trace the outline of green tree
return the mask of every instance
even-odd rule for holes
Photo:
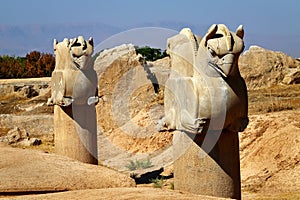
[[[28,53],[26,56],[26,64],[27,76],[30,77],[39,77],[40,74],[42,70],[40,68],[38,64],[39,64],[39,60],[41,56],[41,53],[36,51],[35,51]]]
[[[144,46],[146,47],[136,47],[136,52],[140,54],[144,57],[146,61],[154,61],[165,57],[168,56],[166,52],[167,51],[163,51],[160,49],[156,48],[152,48],[148,46]]]
[[[42,72],[38,75],[41,77],[45,77],[43,76],[49,77],[51,76],[53,69],[54,71],[55,65],[55,59],[52,54],[42,54],[39,60],[37,66],[38,64],[38,66],[41,71]]]
[[[18,57],[10,56],[4,55],[6,56],[0,56],[0,78],[4,79],[5,78],[21,78],[40,77],[51,76],[51,74],[54,69],[55,65],[55,59],[53,55],[51,54],[44,54],[37,51],[34,51],[27,54],[26,57]]]
[[[52,71],[54,70],[55,64],[55,58],[50,54],[43,54],[39,52],[35,51],[33,51],[26,55],[26,63],[27,77],[40,77],[51,76]]]
[[[22,77],[25,66],[25,58],[19,57],[17,57],[17,58],[5,55],[0,57],[0,78],[20,78]]]

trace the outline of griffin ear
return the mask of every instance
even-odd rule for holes
[[[63,41],[68,48],[69,45],[69,40],[66,38],[65,37]]]
[[[76,43],[78,39],[76,38],[72,38],[74,39],[70,39],[70,48]]]
[[[218,27],[218,25],[217,24],[213,24],[208,30],[204,38],[205,40],[205,46],[207,46],[207,41],[213,37],[217,31]]]
[[[239,25],[239,26],[236,31],[236,35],[242,39],[243,39],[244,35],[244,32],[243,25]]]
[[[78,38],[77,38],[79,43],[81,44],[85,43],[83,42],[85,41],[83,36],[78,36]]]
[[[93,38],[91,36],[88,41],[88,43],[92,46],[94,46]]]
[[[55,39],[54,38],[53,45],[53,49],[56,50],[56,46],[58,43],[59,42]]]

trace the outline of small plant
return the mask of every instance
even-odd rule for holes
[[[171,182],[170,185],[170,189],[173,190],[174,190],[174,182]]]
[[[153,187],[156,188],[163,188],[164,183],[164,179],[162,177],[160,178],[157,177],[157,178],[149,180],[151,181],[152,184],[153,182]]]
[[[137,169],[137,167],[134,161],[130,160],[130,163],[127,165],[126,166],[128,169],[132,171]]]
[[[130,160],[128,165],[126,165],[127,168],[132,171],[138,169],[144,169],[149,168],[153,165],[152,164],[149,158],[146,160],[135,160],[137,161]]]
[[[292,103],[286,103],[278,101],[274,101],[276,102],[272,102],[270,106],[269,104],[266,109],[266,112],[276,112],[286,110],[292,110],[295,108],[290,104]]]
[[[147,160],[141,161],[138,163],[138,166],[143,169],[149,168],[153,165],[152,164],[149,158]]]

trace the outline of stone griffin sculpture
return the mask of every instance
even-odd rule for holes
[[[78,36],[80,37],[69,40],[65,38],[62,42],[58,43],[56,39],[54,39],[54,50],[55,58],[56,62],[54,71],[52,72],[51,83],[52,87],[51,96],[48,100],[47,105],[51,105],[68,106],[72,104],[82,105],[86,104],[91,105],[98,102],[97,91],[97,75],[93,67],[92,55],[93,53],[93,40],[91,37],[87,42],[82,36]]]
[[[179,130],[196,134],[207,132],[208,129],[213,130],[221,130],[226,129],[230,131],[239,132],[244,130],[248,123],[248,101],[246,85],[244,79],[241,77],[238,66],[238,59],[244,48],[243,38],[244,34],[243,26],[239,26],[235,32],[231,32],[225,25],[221,24],[211,26],[205,36],[201,39],[193,34],[190,29],[184,29],[177,35],[168,39],[167,50],[171,58],[171,66],[172,71],[170,76],[166,83],[164,97],[165,116],[160,123],[158,129],[162,130],[164,128],[174,130]],[[176,56],[176,60],[172,60]]]

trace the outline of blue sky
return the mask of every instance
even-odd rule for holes
[[[245,40],[248,46],[255,44],[273,50],[283,51],[295,57],[300,57],[300,11],[300,0],[287,0],[283,1],[275,0],[270,1],[256,0],[247,1],[225,0],[204,1],[200,0],[153,0],[149,1],[145,0],[74,0],[51,0],[47,1],[35,0],[6,0],[1,2],[0,13],[0,25],[14,25],[18,26],[32,24],[40,25],[67,24],[102,23],[125,30],[132,28],[140,28],[147,25],[159,25],[176,22],[196,27],[197,34],[204,35],[206,30],[211,24],[218,23],[225,23],[231,30],[235,30],[239,24],[243,24],[245,29]]]

